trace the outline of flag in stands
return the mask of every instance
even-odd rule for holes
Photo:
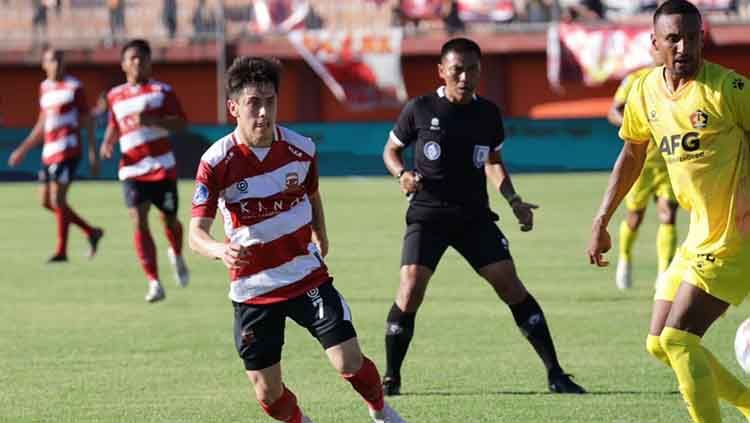
[[[652,29],[648,26],[629,26],[618,24],[591,27],[573,23],[562,23],[558,25],[550,25],[548,32],[547,62],[548,66],[548,80],[553,87],[559,88],[563,82],[582,83],[591,86],[601,84],[610,79],[619,80],[636,69],[651,65],[652,61],[649,51],[651,47],[650,35]]]
[[[310,6],[308,0],[252,0],[253,18],[250,23],[250,31],[258,34],[277,33],[285,33],[297,28],[301,27],[303,22],[310,10]]]
[[[338,100],[357,110],[385,107],[394,107],[406,101],[407,95],[401,69],[401,43],[403,35],[401,28],[391,28],[386,30],[376,32],[323,30],[307,31],[294,31],[289,34],[290,41],[301,55],[332,92]]]
[[[515,16],[513,0],[458,0],[457,2],[459,17],[465,22],[507,22],[512,20]]]

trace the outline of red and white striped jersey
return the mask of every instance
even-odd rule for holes
[[[157,181],[177,178],[175,159],[166,129],[155,126],[136,125],[134,119],[141,112],[157,117],[178,116],[184,118],[184,113],[174,92],[169,85],[153,80],[143,84],[134,84],[126,83],[111,89],[108,94],[109,114],[109,124],[118,129],[120,134],[119,143],[122,155],[118,174],[119,180]]]
[[[195,192],[192,204],[192,216],[214,218],[217,208],[222,212],[226,237],[230,242],[250,247],[249,264],[237,270],[231,270],[229,298],[236,302],[254,304],[268,304],[288,300],[322,284],[331,278],[315,244],[311,242],[312,228],[312,209],[309,196],[318,192],[318,177],[315,148],[312,140],[278,125],[275,129],[275,139],[264,159],[260,160],[250,148],[239,142],[235,133],[230,134],[214,143],[203,155],[197,171]]]
[[[85,98],[82,85],[80,81],[70,76],[65,76],[62,81],[44,80],[40,85],[39,103],[44,119],[44,143],[42,153],[42,160],[45,166],[80,157],[81,153],[79,118],[80,114],[88,114],[89,110]]]

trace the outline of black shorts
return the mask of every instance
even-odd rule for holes
[[[130,179],[123,181],[124,199],[128,208],[133,208],[148,201],[164,213],[170,215],[176,214],[178,210],[178,197],[177,184],[176,180],[167,180],[150,182],[140,181]]]
[[[325,350],[357,336],[352,323],[350,310],[344,299],[330,281],[299,296],[283,302],[266,305],[258,305],[239,303],[234,303],[234,335],[236,348],[247,370],[260,370],[280,362],[284,338],[286,316],[309,331],[312,336],[316,338]]]
[[[493,263],[512,259],[507,239],[493,221],[489,219],[482,219],[475,221],[456,221],[452,224],[443,222],[416,222],[408,224],[404,238],[402,253],[401,265],[420,265],[428,267],[434,272],[445,250],[450,246],[459,252],[471,265],[476,270]]]
[[[74,180],[77,168],[79,163],[79,159],[70,159],[57,163],[42,167],[38,174],[39,181],[43,183],[55,182],[63,184],[68,184]]]

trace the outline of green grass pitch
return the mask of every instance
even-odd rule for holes
[[[147,286],[132,247],[132,229],[123,204],[120,184],[113,182],[79,182],[72,189],[70,202],[83,217],[107,229],[98,258],[90,262],[83,257],[85,242],[78,228],[71,227],[70,264],[44,265],[54,246],[54,218],[36,204],[36,184],[2,184],[0,287],[0,422],[270,422],[255,402],[232,342],[232,310],[227,297],[227,275],[220,263],[186,252],[193,279],[186,289],[176,288],[165,256],[166,242],[160,222],[152,212],[151,227],[158,247],[160,272],[168,292],[166,302],[148,305],[142,300]],[[403,396],[388,400],[410,423],[468,422],[682,423],[689,420],[671,372],[646,354],[645,343],[655,269],[655,213],[652,206],[637,242],[635,288],[625,293],[614,288],[615,253],[608,256],[614,264],[607,270],[589,267],[585,253],[591,221],[607,182],[605,173],[516,175],[513,181],[526,200],[540,204],[533,233],[521,233],[499,195],[492,195],[521,277],[545,310],[563,367],[592,393],[584,396],[548,395],[543,367],[527,342],[521,337],[508,310],[455,252],[449,251],[441,262],[417,319],[416,334],[403,370]],[[321,182],[331,246],[328,262],[338,287],[351,306],[363,349],[382,370],[384,319],[396,292],[405,202],[392,178],[323,178]],[[332,370],[318,344],[290,320],[283,361],[285,381],[298,396],[304,411],[318,422],[369,422],[365,407],[353,390]],[[735,374],[742,374],[733,357],[733,332],[748,310],[740,306],[715,324],[705,342]],[[180,181],[181,217],[187,226],[192,182]],[[740,413],[724,405],[725,422],[742,422]],[[680,212],[679,236],[685,235],[687,215]],[[615,241],[619,214],[610,225]]]

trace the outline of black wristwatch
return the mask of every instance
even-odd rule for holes
[[[400,180],[404,173],[406,173],[408,170],[405,168],[403,168],[403,169],[399,171],[396,177],[396,179]]]

